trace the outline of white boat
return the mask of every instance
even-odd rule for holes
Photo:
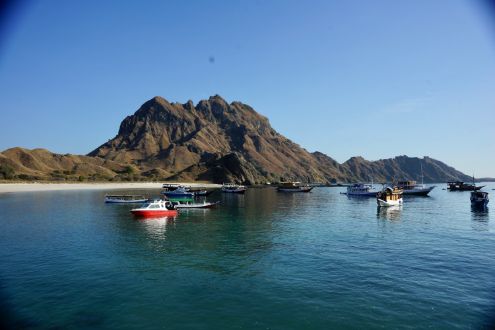
[[[178,212],[174,205],[170,201],[158,200],[153,201],[145,204],[138,208],[132,209],[130,212],[135,215],[141,217],[152,217],[173,216],[177,216]]]
[[[172,202],[177,209],[197,209],[212,208],[216,206],[220,202],[208,202],[204,201],[201,203],[194,202],[193,200],[178,200],[176,201],[172,201]]]
[[[422,184],[417,184],[416,181],[409,180],[407,181],[399,181],[397,185],[398,187],[399,188],[403,190],[403,195],[427,196],[435,187],[436,186],[431,186],[427,187],[426,185]]]
[[[301,184],[300,182],[281,182],[277,189],[277,191],[282,192],[309,192],[314,188],[310,186],[305,184]]]
[[[362,196],[375,197],[376,195],[379,191],[373,190],[374,188],[372,184],[369,184],[357,183],[347,187],[347,189],[346,193],[342,193],[351,196]]]
[[[240,185],[229,183],[225,184],[223,184],[221,188],[222,192],[227,193],[233,193],[240,194],[244,194],[247,189],[247,187]]]
[[[386,188],[381,191],[382,192],[377,193],[377,202],[378,206],[382,206],[384,207],[402,205],[403,201],[403,197],[402,196],[403,192],[402,190],[397,188],[398,187],[386,187]]]
[[[143,203],[147,201],[148,200],[145,196],[141,195],[105,195],[105,203]]]

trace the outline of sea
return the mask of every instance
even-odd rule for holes
[[[468,192],[448,192],[445,184],[438,184],[428,197],[405,197],[403,207],[378,208],[374,198],[351,198],[341,194],[346,188],[317,187],[310,193],[278,193],[274,188],[249,188],[245,195],[214,193],[207,200],[221,202],[216,209],[182,211],[174,218],[136,219],[130,213],[131,205],[104,204],[105,193],[142,193],[158,197],[160,190],[99,191],[95,190],[7,193],[0,195],[0,326],[16,329],[428,329],[489,329],[495,325],[495,183],[483,183],[493,199],[488,209],[472,209]]]

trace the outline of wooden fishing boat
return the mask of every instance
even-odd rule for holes
[[[160,200],[156,200],[145,204],[138,208],[132,209],[130,212],[134,215],[140,217],[152,217],[173,216],[177,216],[178,212],[174,205],[169,201]]]
[[[281,182],[279,186],[277,187],[277,191],[282,192],[291,192],[289,193],[298,192],[309,192],[314,188],[306,184],[302,184],[299,182]]]
[[[471,184],[465,183],[461,181],[453,181],[447,183],[447,189],[451,191],[476,191],[481,189],[485,186],[475,186],[474,182],[473,184]]]
[[[403,191],[400,189],[396,187],[386,187],[386,188],[381,191],[382,192],[377,193],[377,202],[378,206],[386,207],[391,206],[400,205],[404,202],[402,197]]]

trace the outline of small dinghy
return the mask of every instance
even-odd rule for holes
[[[396,187],[390,188],[392,187],[386,187],[386,188],[381,191],[382,192],[377,193],[377,202],[378,206],[381,206],[386,207],[391,206],[402,205],[403,201],[402,195],[403,193],[404,192]]]
[[[105,203],[143,203],[147,201],[148,200],[145,196],[141,195],[106,195],[105,198]]]
[[[174,205],[169,201],[160,200],[156,200],[145,204],[138,208],[132,209],[130,212],[134,215],[140,217],[154,217],[173,216],[177,216],[178,212]]]

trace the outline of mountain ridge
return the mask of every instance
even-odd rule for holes
[[[0,153],[0,166],[12,168],[9,174],[46,178],[61,171],[69,175],[86,178],[92,177],[119,180],[135,179],[184,180],[200,180],[218,182],[235,181],[249,184],[287,180],[314,182],[388,181],[396,179],[417,179],[421,165],[423,169],[425,181],[469,180],[468,176],[441,162],[428,157],[421,158],[402,156],[370,162],[359,156],[353,157],[341,164],[329,156],[318,151],[310,152],[273,129],[267,117],[258,113],[250,106],[238,101],[228,103],[217,94],[206,100],[201,100],[196,105],[191,101],[184,103],[170,102],[158,95],[147,101],[133,114],[125,117],[120,124],[117,135],[84,156],[50,154],[34,150],[21,149],[14,152],[11,148]],[[83,163],[88,163],[84,170],[79,169]]]

